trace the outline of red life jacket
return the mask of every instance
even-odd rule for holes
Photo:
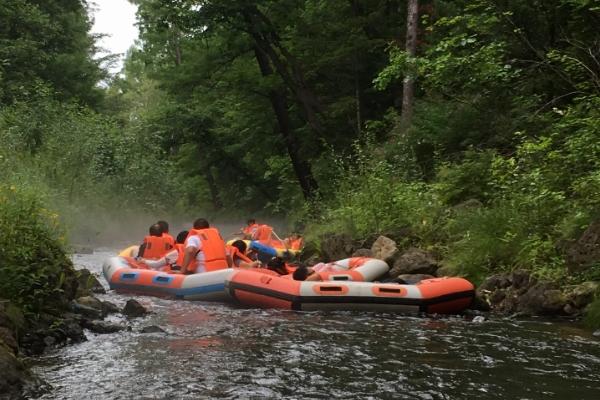
[[[301,238],[297,238],[299,239],[291,240],[290,241],[290,248],[293,250],[298,250],[302,249],[303,243],[303,239]]]
[[[174,247],[169,243],[168,239],[163,236],[159,237],[155,236],[146,236],[144,239],[145,248],[142,257],[149,259],[158,259],[162,257],[167,254],[167,252]]]
[[[203,252],[204,256],[205,271],[208,272],[228,268],[225,243],[222,238],[218,230],[214,228],[198,229],[192,229],[189,231],[188,238],[195,235],[200,238],[202,245],[201,252]],[[194,272],[198,266],[196,261],[186,268],[191,272]]]

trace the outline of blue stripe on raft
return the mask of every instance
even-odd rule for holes
[[[140,292],[141,291],[149,293],[168,294],[178,297],[184,297],[193,295],[224,292],[225,288],[225,284],[221,283],[209,285],[190,288],[172,288],[141,285],[136,285],[117,283],[110,282],[110,288],[117,290],[122,289]]]

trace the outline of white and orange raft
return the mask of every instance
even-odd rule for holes
[[[118,256],[109,258],[103,263],[103,274],[109,284],[110,288],[118,292],[123,292],[155,296],[190,300],[225,301],[229,298],[224,289],[226,279],[235,273],[234,269],[226,269],[190,275],[173,274],[139,267],[138,263],[131,257]]]
[[[463,278],[447,277],[424,280],[414,285],[387,283],[347,281],[326,281],[318,282],[296,281],[251,270],[239,270],[226,280],[226,289],[229,295],[243,305],[256,307],[311,311],[316,310],[363,310],[411,313],[431,313],[448,314],[460,312],[469,306],[474,296],[474,286]]]

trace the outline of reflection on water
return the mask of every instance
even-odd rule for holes
[[[334,313],[246,310],[218,304],[171,301],[146,297],[138,297],[153,312],[149,317],[132,321],[133,331],[105,335],[88,334],[87,342],[57,350],[40,359],[36,369],[55,389],[42,399],[109,399],[290,398],[509,399],[598,399],[600,391],[600,343],[576,327],[536,322],[492,321],[477,324],[458,317],[435,319],[406,317],[388,314],[338,312]],[[75,257],[76,263],[97,271],[106,253]],[[160,325],[167,333],[145,334],[137,333],[142,326]],[[130,297],[109,294],[101,297],[122,304]]]

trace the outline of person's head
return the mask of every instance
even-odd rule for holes
[[[251,218],[247,220],[247,225],[250,226],[255,224],[256,222],[257,221],[253,218]]]
[[[156,223],[160,226],[163,233],[169,233],[169,226],[168,222],[167,222],[163,220],[160,220]]]
[[[242,240],[235,240],[231,245],[236,248],[243,254],[245,254],[247,247],[247,243]]]
[[[179,233],[176,238],[176,243],[181,244],[183,244],[185,241],[188,235],[189,231],[185,230],[180,232]]]
[[[162,230],[159,224],[154,224],[150,226],[149,231],[149,235],[151,236],[155,236],[159,237],[162,236]]]
[[[199,218],[194,221],[193,226],[194,229],[206,229],[210,227],[209,223],[206,219],[202,218]]]
[[[285,275],[289,273],[288,272],[285,266],[285,264],[284,260],[278,257],[273,257],[268,261],[266,265],[269,270],[276,272],[281,275]]]
[[[309,274],[308,268],[304,265],[300,265],[293,273],[293,279],[299,281],[305,281]]]

